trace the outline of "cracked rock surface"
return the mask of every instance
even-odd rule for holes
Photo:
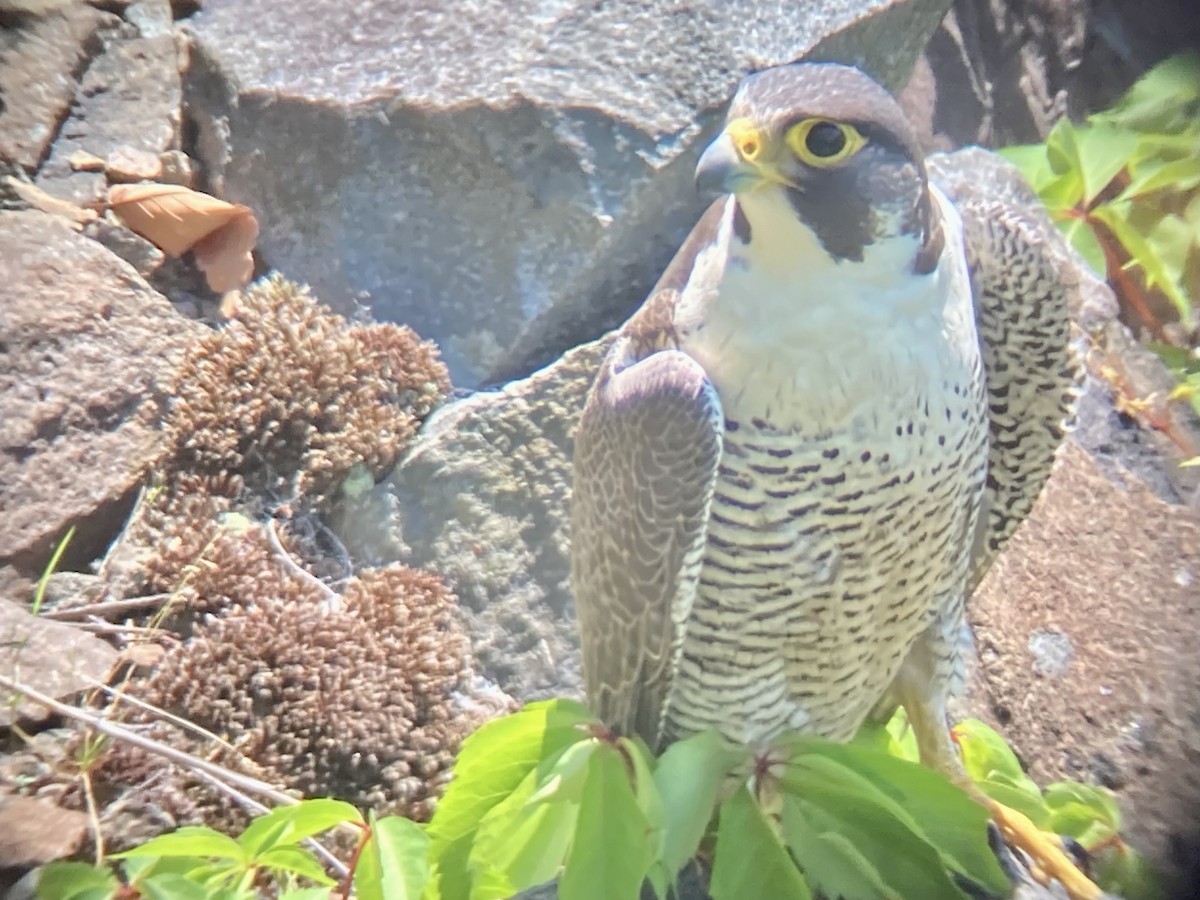
[[[703,208],[691,185],[695,158],[744,72],[809,55],[860,62],[891,85],[903,84],[920,49],[949,5],[945,0],[825,0],[817,4],[705,1],[684,6],[665,0],[623,0],[597,5],[566,0],[477,0],[453,3],[382,0],[360,5],[328,0],[306,4],[301,15],[287,0],[210,0],[190,22],[195,46],[185,92],[189,113],[199,125],[199,152],[218,194],[254,208],[262,226],[259,249],[268,262],[304,282],[342,313],[363,305],[378,319],[404,322],[439,343],[456,385],[469,388],[525,374],[579,341],[619,322],[641,299]]]
[[[69,526],[78,526],[60,567],[68,569],[98,556],[120,529],[141,480],[140,467],[154,451],[155,430],[135,415],[142,402],[153,396],[182,357],[183,348],[203,327],[179,314],[128,265],[98,243],[73,231],[61,218],[35,212],[0,212],[0,285],[4,286],[4,301],[0,306],[0,511],[0,566],[10,565],[27,576],[37,577]]]

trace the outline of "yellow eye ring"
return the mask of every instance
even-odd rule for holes
[[[826,168],[839,164],[860,150],[868,141],[851,125],[823,118],[814,117],[803,120],[789,128],[785,139],[792,152],[805,164],[819,168]]]

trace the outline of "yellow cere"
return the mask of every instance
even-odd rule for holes
[[[788,129],[785,138],[790,149],[804,163],[812,167],[826,168],[839,164],[860,150],[868,142],[852,125],[823,118],[814,117],[802,120]]]
[[[759,128],[752,123],[750,119],[742,118],[731,122],[726,126],[725,133],[731,138],[738,153],[744,162],[754,162],[762,151],[764,142]]]

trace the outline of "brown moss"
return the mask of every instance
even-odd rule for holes
[[[394,465],[402,449],[431,410],[446,397],[451,384],[434,346],[403,326],[389,324],[353,325],[320,305],[307,290],[276,275],[247,289],[228,324],[193,344],[175,375],[166,423],[167,449],[154,467],[157,471],[217,478],[236,472],[249,492],[285,499],[304,497],[314,504],[323,504],[354,466],[361,464],[377,477]]]
[[[143,691],[144,698],[230,740],[241,752],[271,774],[271,779],[310,796],[332,796],[424,820],[447,778],[460,742],[480,720],[459,708],[458,693],[468,688],[467,643],[456,614],[454,597],[434,575],[394,565],[351,579],[341,597],[318,597],[295,592],[295,578],[284,575],[273,589],[202,623],[185,643],[169,653]]]
[[[434,575],[397,566],[352,576],[350,560],[320,520],[347,476],[361,466],[377,479],[393,466],[422,421],[449,392],[449,380],[433,346],[400,325],[353,325],[321,307],[306,290],[275,276],[246,291],[231,322],[193,345],[176,374],[169,408],[146,411],[164,418],[165,448],[152,468],[156,484],[125,533],[143,590],[176,594],[181,601],[162,624],[183,638],[168,650],[150,678],[130,685],[131,692],[232,742],[237,753],[208,746],[196,736],[164,723],[144,725],[179,749],[201,753],[308,796],[332,796],[421,819],[429,816],[461,741],[488,709],[459,701],[469,679],[468,646],[458,620],[455,598]],[[115,793],[139,796],[169,817],[234,824],[242,814],[184,772],[146,781],[148,762],[141,750],[115,749],[96,778]]]

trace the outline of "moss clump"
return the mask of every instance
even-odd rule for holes
[[[154,621],[178,635],[150,674],[129,684],[129,692],[231,742],[232,752],[139,710],[127,715],[164,741],[308,796],[330,796],[419,819],[428,818],[463,738],[497,706],[473,701],[469,648],[452,594],[434,574],[397,566],[357,573],[323,520],[348,475],[364,469],[377,479],[391,468],[428,413],[449,394],[449,379],[434,346],[400,325],[355,325],[321,307],[307,290],[275,276],[244,292],[229,323],[192,345],[174,377],[169,405],[145,411],[162,419],[164,440],[151,472],[154,483],[125,532],[120,560],[121,593],[170,593],[169,615]],[[241,815],[228,800],[182,772],[147,780],[156,764],[134,747],[116,747],[96,774],[97,782],[127,805],[157,809],[155,818],[237,825]]]
[[[181,475],[224,480],[234,473],[248,492],[290,500],[301,496],[314,505],[324,505],[354,466],[363,465],[377,477],[390,469],[427,414],[448,395],[451,382],[433,344],[422,340],[409,328],[390,324],[353,325],[319,305],[308,290],[275,275],[247,289],[228,324],[193,344],[175,375],[166,416],[166,447],[152,468],[167,479]]]
[[[435,575],[401,566],[365,571],[347,581],[339,595],[281,563],[265,526],[222,536],[216,544],[222,564],[202,567],[193,581],[200,596],[238,598],[222,615],[206,617],[187,640],[169,652],[139,692],[143,698],[229,740],[272,781],[310,796],[335,796],[363,806],[394,810],[419,820],[427,817],[448,775],[460,742],[480,722],[459,702],[471,688],[467,641],[458,618],[454,597]]]

